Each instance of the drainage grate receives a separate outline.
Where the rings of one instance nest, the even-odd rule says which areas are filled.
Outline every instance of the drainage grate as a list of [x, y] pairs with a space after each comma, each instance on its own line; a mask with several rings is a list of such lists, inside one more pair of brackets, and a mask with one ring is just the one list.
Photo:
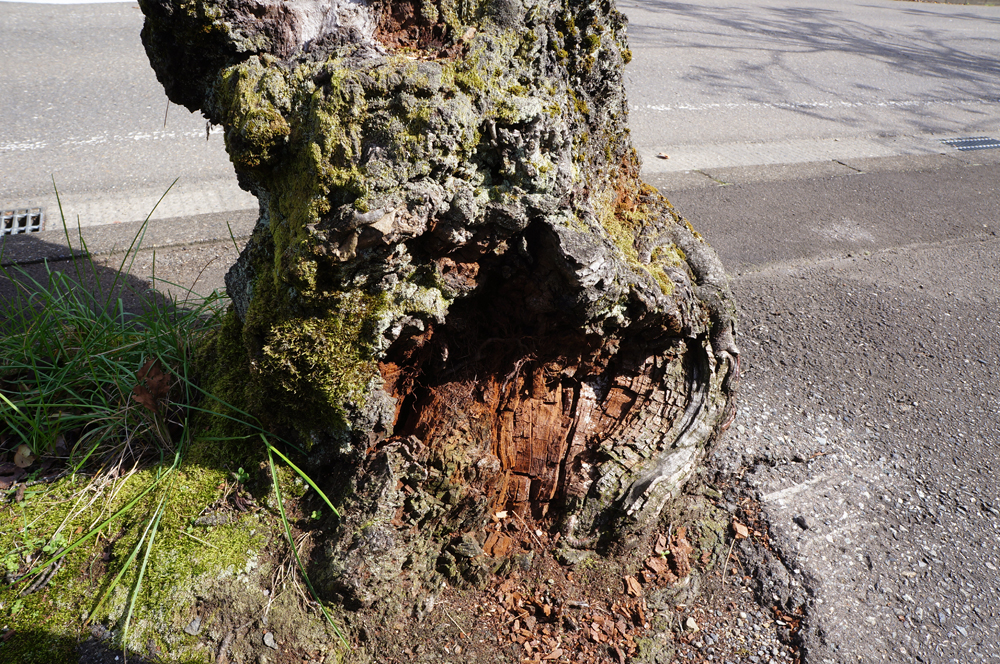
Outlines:
[[965, 137], [961, 138], [943, 140], [942, 143], [954, 147], [960, 151], [965, 151], [1000, 148], [1000, 141], [987, 137]]
[[43, 227], [44, 216], [41, 208], [31, 208], [33, 209], [3, 210], [0, 214], [0, 235], [10, 235], [39, 232]]

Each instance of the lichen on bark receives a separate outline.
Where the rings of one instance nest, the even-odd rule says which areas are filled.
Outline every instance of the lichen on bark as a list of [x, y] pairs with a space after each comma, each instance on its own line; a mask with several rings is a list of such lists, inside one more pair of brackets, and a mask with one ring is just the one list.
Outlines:
[[260, 222], [226, 282], [234, 306], [226, 333], [214, 343], [239, 348], [249, 385], [226, 393], [275, 430], [304, 442], [332, 474], [326, 482], [348, 508], [326, 546], [321, 586], [350, 605], [381, 601], [394, 611], [448, 577], [480, 582], [519, 555], [507, 536], [486, 530], [491, 514], [502, 509], [557, 530], [568, 547], [592, 547], [603, 534], [648, 528], [731, 418], [738, 368], [734, 312], [724, 272], [714, 252], [639, 175], [639, 161], [630, 143], [622, 71], [628, 59], [625, 18], [609, 0], [412, 1], [139, 0], [147, 19], [142, 36], [155, 71], [171, 98], [221, 125], [239, 181], [260, 200]]

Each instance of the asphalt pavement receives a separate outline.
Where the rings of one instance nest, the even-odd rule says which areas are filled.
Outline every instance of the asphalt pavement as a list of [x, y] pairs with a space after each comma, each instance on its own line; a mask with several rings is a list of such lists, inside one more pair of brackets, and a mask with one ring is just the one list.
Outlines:
[[[732, 272], [732, 286], [739, 306], [744, 374], [738, 418], [708, 464], [724, 481], [739, 484], [761, 505], [777, 565], [765, 563], [746, 550], [744, 560], [767, 608], [802, 609], [806, 617], [800, 636], [805, 662], [986, 662], [1000, 660], [1000, 572], [1000, 436], [998, 432], [1000, 349], [1000, 149], [971, 156], [857, 161], [852, 169], [829, 163], [734, 169], [731, 185], [703, 176], [696, 186], [671, 184], [668, 177], [650, 178], [714, 245]], [[200, 217], [198, 229], [178, 236], [176, 223], [152, 224], [147, 232], [150, 245], [138, 253], [129, 287], [141, 293], [155, 269], [159, 288], [182, 298], [187, 287], [204, 294], [222, 286], [223, 274], [237, 254], [229, 228], [240, 243], [252, 227], [253, 218]], [[65, 239], [51, 234], [13, 238], [4, 262], [16, 258], [37, 276], [48, 269], [69, 270], [69, 261], [40, 261], [68, 253]], [[122, 245], [106, 226], [81, 229], [106, 281], [122, 261]]]
[[752, 571], [765, 604], [804, 609], [807, 618], [801, 635], [806, 662], [984, 662], [1000, 660], [996, 634], [1000, 633], [1000, 488], [996, 471], [1000, 458], [1000, 387], [995, 379], [1000, 367], [1000, 152], [992, 149], [963, 162], [951, 156], [858, 161], [852, 171], [830, 162], [777, 168], [735, 169], [743, 183], [674, 188], [654, 178], [684, 216], [710, 239], [733, 274], [732, 283], [740, 311], [744, 374], [738, 419], [710, 463], [725, 476], [742, 483], [760, 503], [778, 565], [760, 565]]
[[[670, 81], [667, 92], [692, 101], [691, 110], [632, 87], [634, 137], [646, 160], [646, 175], [716, 248], [730, 271], [740, 313], [744, 375], [738, 419], [709, 462], [712, 468], [742, 487], [760, 503], [777, 564], [754, 567], [751, 552], [745, 554], [765, 603], [800, 603], [806, 616], [801, 634], [805, 662], [988, 662], [1000, 659], [1000, 491], [996, 470], [1000, 462], [1000, 389], [995, 378], [1000, 369], [1000, 149], [961, 152], [940, 142], [945, 137], [984, 134], [999, 138], [996, 38], [1000, 9], [876, 1], [850, 4], [856, 14], [843, 18], [845, 3], [722, 4], [622, 3], [629, 15], [636, 67]], [[154, 245], [157, 279], [204, 292], [218, 287], [236, 252], [229, 228], [239, 241], [252, 228], [253, 213], [227, 211], [190, 220], [156, 220], [133, 268], [138, 288], [152, 272]], [[16, 256], [29, 270], [66, 269], [69, 247], [60, 232], [15, 238], [5, 245], [4, 263]], [[136, 226], [82, 228], [87, 244], [110, 275]], [[654, 47], [642, 29], [648, 8], [707, 20], [701, 29], [680, 22], [664, 46]], [[864, 75], [831, 69], [839, 61], [838, 42], [857, 48], [885, 37], [885, 44], [850, 61], [879, 65]], [[907, 47], [904, 27], [868, 29], [890, 6], [922, 38]], [[825, 67], [839, 86], [818, 86], [782, 50]], [[738, 60], [725, 63], [726, 38], [759, 34], [755, 47], [729, 49]], [[684, 56], [695, 45], [680, 38], [695, 28], [718, 42]], [[893, 93], [893, 76], [911, 66], [910, 88]], [[6, 174], [11, 151], [0, 152]], [[692, 84], [670, 92], [675, 80]]]
[[1000, 119], [1000, 8], [878, 0], [709, 0], [622, 0], [618, 5], [629, 17], [629, 38], [634, 57], [626, 72], [633, 136], [647, 173], [712, 168], [939, 153], [942, 140], [997, 131]]
[[0, 210], [42, 207], [48, 228], [58, 229], [61, 219], [55, 193], [58, 189], [65, 218], [73, 225], [110, 224], [143, 220], [149, 215], [159, 219], [257, 208], [254, 198], [238, 186], [218, 127], [207, 129], [203, 117], [169, 103], [149, 64], [139, 38], [143, 17], [136, 3], [65, 5], [0, 2], [0, 159]]

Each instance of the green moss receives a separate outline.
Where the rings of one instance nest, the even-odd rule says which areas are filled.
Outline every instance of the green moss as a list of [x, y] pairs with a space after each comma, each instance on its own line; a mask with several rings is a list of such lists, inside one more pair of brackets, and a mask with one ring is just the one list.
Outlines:
[[669, 296], [673, 293], [674, 287], [673, 283], [662, 267], [654, 264], [647, 266], [647, 270], [656, 280], [664, 294]]
[[287, 84], [276, 70], [268, 67], [256, 56], [239, 65], [225, 70], [220, 78], [219, 95], [224, 99], [227, 148], [235, 165], [255, 169], [271, 164], [290, 129], [281, 112], [289, 103], [289, 93]]
[[424, 0], [420, 8], [421, 13], [425, 20], [431, 24], [437, 23], [439, 16], [439, 11], [433, 0]]
[[452, 75], [452, 79], [457, 87], [464, 92], [471, 95], [476, 96], [486, 89], [486, 82], [476, 67], [462, 66], [453, 69]]
[[683, 251], [672, 243], [654, 249], [651, 255], [651, 259], [647, 269], [654, 277], [660, 285], [661, 289], [665, 295], [672, 295], [674, 291], [674, 284], [665, 271], [664, 267], [686, 267], [686, 258]]
[[262, 351], [261, 370], [273, 388], [280, 392], [280, 399], [290, 411], [289, 415], [301, 417], [304, 422], [342, 428], [347, 426], [345, 406], [360, 407], [371, 380], [379, 375], [377, 365], [374, 360], [376, 325], [387, 302], [384, 294], [369, 295], [354, 291], [335, 296], [322, 316], [295, 317], [272, 325], [268, 331]]
[[[323, 429], [343, 430], [347, 425], [347, 408], [361, 406], [371, 381], [379, 375], [374, 356], [389, 299], [385, 293], [367, 294], [360, 290], [324, 294], [321, 313], [310, 314], [290, 307], [280, 278], [266, 270], [266, 265], [254, 285], [253, 295], [243, 324], [233, 310], [226, 315], [220, 332], [208, 339], [197, 355], [205, 389], [218, 398], [207, 401], [205, 410], [234, 417], [236, 411], [222, 404], [231, 403], [258, 420], [266, 429], [287, 434], [297, 431], [307, 441], [311, 432]], [[204, 415], [195, 419], [198, 430], [208, 436], [218, 438], [252, 434], [252, 430], [231, 419]], [[226, 443], [218, 449], [209, 445], [196, 445], [193, 454], [204, 461], [225, 453]]]
[[48, 557], [40, 548], [61, 527], [67, 541], [75, 541], [87, 534], [92, 524], [139, 498], [125, 515], [105, 529], [102, 537], [92, 538], [68, 554], [44, 590], [22, 597], [17, 596], [25, 585], [0, 587], [0, 605], [7, 610], [4, 619], [16, 636], [0, 648], [0, 659], [12, 662], [72, 661], [77, 640], [90, 633], [83, 620], [106, 624], [121, 636], [125, 614], [138, 576], [139, 565], [134, 563], [96, 615], [90, 615], [141, 537], [161, 498], [165, 494], [164, 508], [136, 598], [129, 631], [123, 644], [131, 651], [147, 654], [152, 643], [178, 661], [201, 661], [191, 638], [181, 632], [198, 594], [247, 566], [277, 532], [274, 526], [252, 515], [212, 528], [192, 527], [192, 522], [204, 509], [218, 500], [228, 475], [225, 471], [188, 464], [175, 471], [143, 499], [139, 497], [160, 472], [153, 468], [133, 472], [108, 488], [95, 502], [90, 500], [95, 491], [87, 479], [75, 475], [59, 481], [13, 508], [0, 512], [0, 549], [25, 552], [25, 537], [29, 538], [37, 561]]

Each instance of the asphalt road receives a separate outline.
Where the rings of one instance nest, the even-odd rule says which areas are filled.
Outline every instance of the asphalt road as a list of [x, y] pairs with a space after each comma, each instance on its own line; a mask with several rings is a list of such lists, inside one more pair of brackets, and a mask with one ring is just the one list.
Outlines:
[[[618, 4], [630, 19], [629, 36], [635, 58], [626, 71], [635, 143], [648, 173], [707, 168], [941, 152], [940, 139], [998, 131], [1000, 112], [1000, 8], [878, 0], [700, 0], [694, 3], [663, 0], [624, 0]], [[667, 153], [669, 160], [656, 159], [657, 153]]]
[[143, 17], [135, 3], [72, 5], [0, 3], [0, 146], [0, 208], [44, 207], [49, 229], [58, 226], [59, 216], [54, 193], [54, 180], [69, 223], [88, 225], [142, 220], [176, 179], [177, 183], [157, 209], [154, 218], [256, 208], [256, 200], [238, 187], [218, 130], [206, 139], [205, 120], [181, 107], [170, 105], [147, 60], [139, 38]]
[[[834, 3], [817, 0], [708, 0], [696, 3], [626, 0], [619, 4], [630, 18], [629, 34], [635, 58], [626, 72], [634, 139], [647, 173], [941, 152], [941, 138], [999, 132], [1000, 101], [1000, 8], [903, 2], [896, 0], [852, 0]], [[147, 62], [139, 38], [142, 16], [133, 2], [75, 6], [0, 2], [0, 90], [0, 208], [45, 207], [51, 228], [58, 219], [52, 180], [59, 189], [68, 220], [86, 225], [143, 219], [175, 179], [179, 180], [154, 213], [154, 219], [256, 208], [254, 199], [238, 188], [218, 133], [206, 137], [203, 119], [168, 103]]]
[[802, 165], [793, 169], [734, 169], [743, 183], [674, 189], [670, 196], [677, 208], [711, 241], [730, 270], [740, 312], [744, 375], [737, 420], [712, 460], [712, 466], [751, 495], [769, 524], [773, 560], [747, 547], [742, 553], [766, 608], [803, 609], [807, 617], [801, 634], [806, 662], [984, 662], [1000, 660], [996, 636], [1000, 631], [1000, 485], [996, 471], [1000, 457], [1000, 388], [996, 380], [1000, 362], [1000, 149], [963, 161], [949, 157], [858, 160], [834, 175], [825, 165]]
[[[890, 2], [672, 3], [625, 3], [635, 55], [631, 93], [633, 133], [649, 177], [714, 245], [730, 271], [741, 314], [745, 374], [738, 420], [711, 462], [716, 470], [744, 487], [770, 525], [771, 553], [744, 547], [763, 604], [806, 613], [801, 636], [805, 662], [984, 662], [1000, 660], [1000, 491], [996, 471], [1000, 458], [1000, 389], [995, 378], [1000, 365], [1000, 149], [963, 153], [940, 144], [945, 137], [984, 135], [1000, 138], [1000, 8]], [[643, 88], [644, 72], [659, 69], [671, 83]]]
[[[622, 3], [630, 18], [635, 60], [630, 75], [634, 139], [647, 158], [647, 175], [715, 246], [731, 272], [739, 305], [745, 370], [739, 416], [710, 463], [756, 499], [769, 526], [775, 562], [755, 567], [755, 582], [765, 602], [803, 608], [805, 662], [986, 662], [1000, 660], [1000, 490], [996, 470], [1000, 462], [1000, 391], [996, 379], [1000, 362], [1000, 149], [961, 153], [938, 143], [941, 137], [984, 134], [1000, 138], [998, 64], [1000, 8], [887, 2], [752, 2]], [[120, 96], [95, 80], [69, 89], [51, 117], [23, 108], [10, 124], [6, 99], [0, 110], [0, 183], [35, 166], [10, 144], [50, 141], [31, 152], [41, 162], [66, 139], [31, 139], [33, 127], [53, 127], [54, 136], [88, 136], [91, 125], [124, 135], [138, 129], [116, 112], [86, 111], [75, 121], [64, 116], [78, 94], [106, 104]], [[220, 284], [233, 247], [227, 242], [169, 241], [167, 230], [157, 255], [159, 276], [178, 283]], [[138, 154], [156, 140], [109, 141], [63, 146], [65, 159], [82, 154], [82, 164], [158, 163]], [[142, 177], [133, 165], [119, 176], [86, 166], [65, 177], [86, 193], [90, 177], [106, 192], [161, 177], [153, 167]], [[192, 141], [176, 137], [178, 156], [163, 156], [164, 164], [209, 163], [222, 141], [201, 135]], [[126, 21], [130, 5], [79, 8], [78, 24], [100, 17]], [[154, 131], [166, 103], [122, 101], [147, 114], [145, 131]], [[4, 30], [34, 10], [21, 5], [0, 5]], [[0, 43], [4, 63], [21, 57], [8, 41]], [[97, 150], [117, 146], [137, 150], [131, 158]], [[20, 74], [10, 66], [0, 73], [3, 89]], [[12, 97], [24, 100], [51, 94], [38, 87]], [[215, 225], [215, 237], [225, 236], [224, 214]], [[185, 131], [205, 131], [196, 117]], [[747, 548], [744, 561], [752, 566], [755, 553]], [[662, 150], [672, 159], [651, 161]]]

